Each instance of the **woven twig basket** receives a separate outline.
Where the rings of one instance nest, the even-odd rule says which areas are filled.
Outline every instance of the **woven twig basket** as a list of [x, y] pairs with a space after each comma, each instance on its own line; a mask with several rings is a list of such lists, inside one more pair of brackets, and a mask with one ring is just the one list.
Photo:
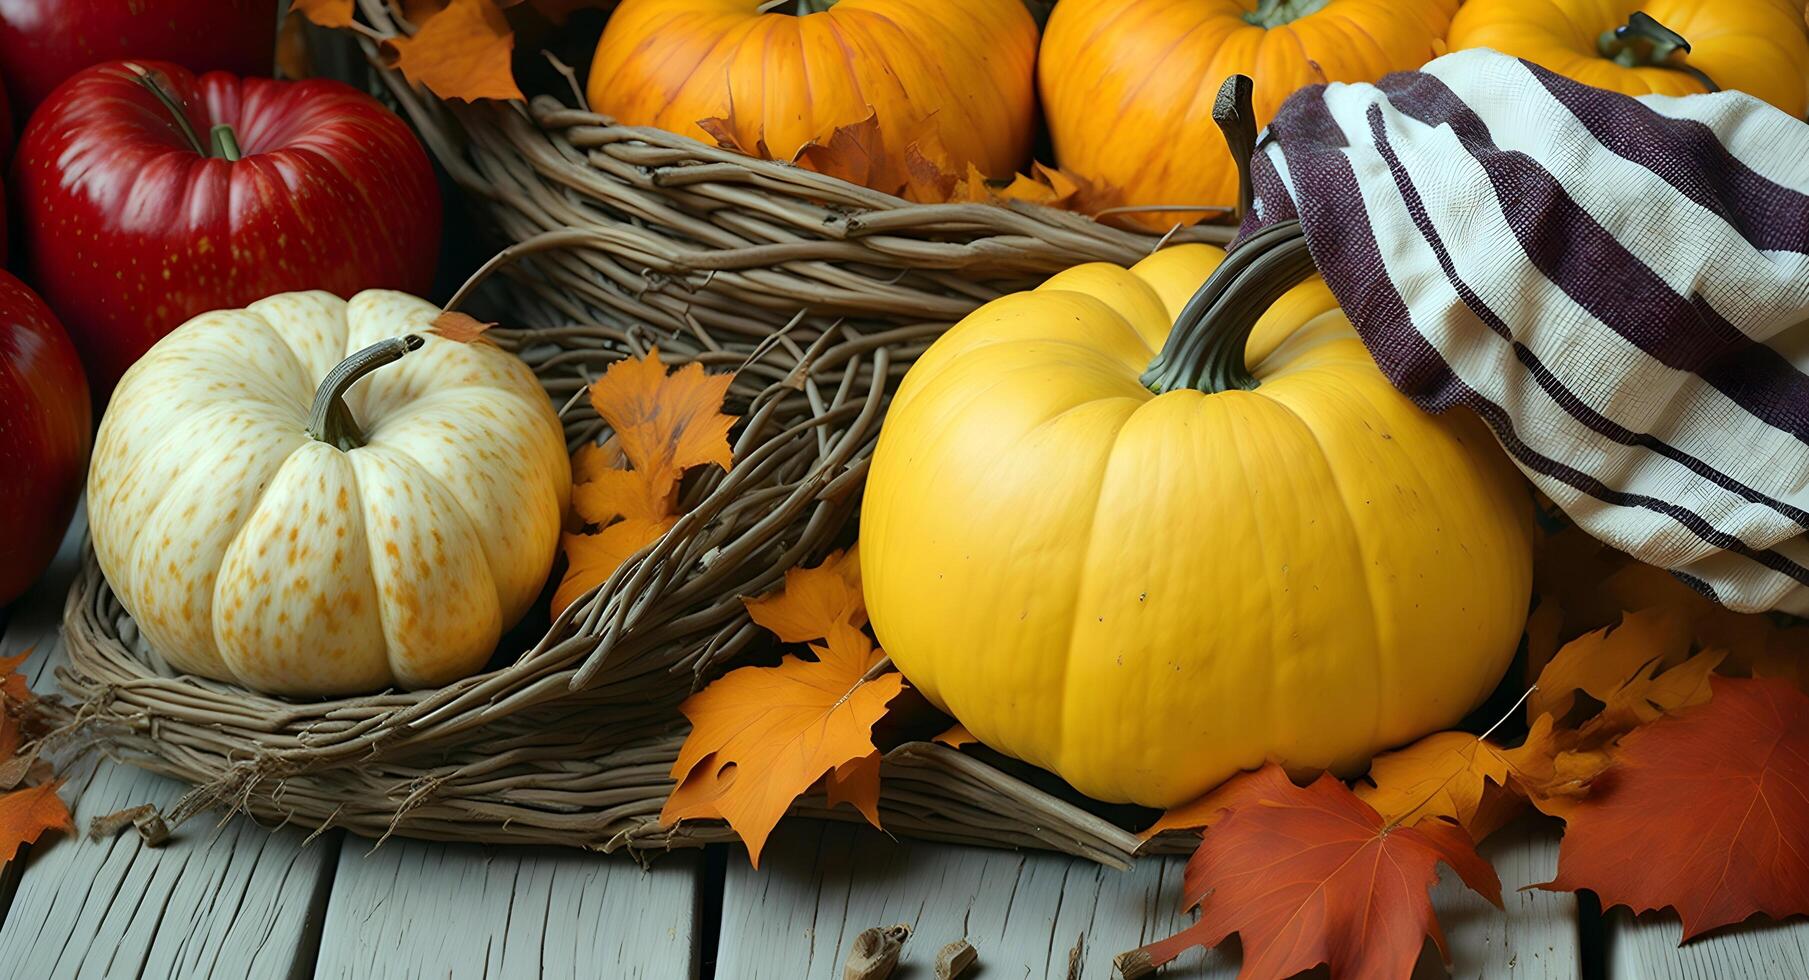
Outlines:
[[[71, 662], [62, 679], [89, 723], [107, 727], [110, 752], [197, 786], [167, 815], [173, 823], [220, 804], [303, 826], [447, 840], [659, 849], [734, 838], [717, 823], [658, 824], [685, 724], [676, 703], [745, 652], [767, 646], [740, 599], [775, 589], [787, 569], [849, 542], [871, 449], [892, 390], [919, 353], [950, 324], [982, 303], [1082, 261], [1135, 262], [1161, 241], [1039, 205], [919, 205], [780, 163], [754, 160], [663, 131], [625, 126], [543, 94], [524, 105], [441, 103], [383, 67], [376, 44], [364, 39], [375, 72], [472, 204], [504, 241], [486, 297], [507, 325], [489, 334], [530, 364], [564, 417], [571, 446], [597, 437], [603, 424], [578, 394], [612, 362], [657, 344], [666, 360], [735, 372], [727, 409], [740, 416], [731, 471], [705, 473], [684, 488], [685, 515], [670, 533], [557, 618], [539, 641], [506, 665], [437, 690], [313, 702], [288, 701], [173, 672], [142, 641], [90, 556], [65, 610]], [[881, 814], [888, 831], [946, 840], [1052, 849], [1122, 866], [1140, 847], [1136, 837], [1033, 775], [934, 743], [896, 746], [883, 764]], [[368, 26], [385, 37], [411, 31], [382, 0], [359, 0]], [[859, 819], [806, 796], [794, 813]], [[1195, 226], [1174, 237], [1224, 242], [1230, 229]]]

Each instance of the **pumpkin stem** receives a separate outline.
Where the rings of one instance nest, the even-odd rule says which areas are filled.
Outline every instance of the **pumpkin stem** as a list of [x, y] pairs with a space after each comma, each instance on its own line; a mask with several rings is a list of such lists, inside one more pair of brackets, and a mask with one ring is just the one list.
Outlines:
[[1159, 394], [1187, 387], [1208, 393], [1257, 388], [1258, 382], [1245, 363], [1245, 350], [1251, 331], [1265, 312], [1285, 293], [1316, 271], [1299, 221], [1291, 220], [1264, 227], [1234, 248], [1183, 308], [1161, 352], [1140, 379], [1148, 388]]
[[1257, 132], [1252, 100], [1253, 83], [1249, 75], [1235, 74], [1225, 79], [1215, 99], [1211, 115], [1221, 131], [1238, 170], [1238, 196], [1235, 216], [1241, 221], [1253, 206], [1254, 192], [1250, 161], [1255, 151]]
[[1691, 45], [1685, 38], [1642, 11], [1636, 11], [1629, 16], [1627, 23], [1599, 35], [1597, 45], [1600, 55], [1628, 68], [1645, 66], [1667, 68], [1688, 74], [1704, 85], [1709, 92], [1722, 90], [1706, 73], [1684, 62], [1684, 58], [1691, 50]]
[[356, 381], [378, 368], [398, 360], [411, 351], [420, 349], [426, 343], [422, 337], [411, 334], [381, 341], [352, 354], [335, 366], [320, 383], [311, 409], [307, 430], [308, 436], [345, 451], [365, 445], [366, 438], [342, 396]]
[[1330, 0], [1259, 0], [1257, 8], [1244, 14], [1243, 19], [1247, 23], [1267, 29], [1278, 27], [1317, 12], [1327, 4]]

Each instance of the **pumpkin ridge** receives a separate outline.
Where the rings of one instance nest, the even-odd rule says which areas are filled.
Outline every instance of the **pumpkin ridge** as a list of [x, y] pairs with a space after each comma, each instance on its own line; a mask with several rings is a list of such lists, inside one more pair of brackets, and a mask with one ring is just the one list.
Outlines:
[[[1083, 533], [1087, 543], [1080, 556], [1080, 572], [1075, 577], [1074, 590], [1069, 603], [1072, 610], [1062, 654], [1059, 660], [1060, 677], [1054, 688], [1060, 692], [1061, 734], [1058, 743], [1060, 755], [1065, 759], [1073, 756], [1075, 749], [1070, 743], [1071, 734], [1077, 736], [1086, 731], [1086, 727], [1071, 724], [1077, 698], [1072, 685], [1072, 666], [1075, 660], [1075, 644], [1080, 634], [1080, 625], [1087, 613], [1079, 600], [1086, 594], [1089, 581], [1102, 570], [1103, 563], [1093, 560], [1094, 545], [1093, 534], [1100, 523], [1100, 515], [1105, 503], [1104, 488], [1108, 483], [1125, 425], [1143, 407], [1156, 402], [1154, 396], [1122, 415], [1113, 428], [1104, 453], [1104, 464], [1099, 468], [1098, 479], [1091, 488], [1093, 504]], [[1059, 773], [1070, 768], [1058, 763], [1048, 767]]]
[[1377, 593], [1371, 575], [1375, 565], [1370, 559], [1370, 540], [1359, 531], [1360, 525], [1351, 507], [1343, 475], [1334, 463], [1321, 435], [1305, 417], [1272, 390], [1266, 392], [1260, 387], [1250, 392], [1276, 405], [1311, 437], [1331, 478], [1336, 497], [1353, 540], [1358, 542], [1364, 601], [1358, 606], [1366, 611], [1376, 672], [1379, 678], [1367, 703], [1371, 704], [1369, 746], [1378, 747], [1382, 719], [1389, 717], [1388, 692], [1392, 690], [1387, 668], [1391, 666], [1376, 610]]

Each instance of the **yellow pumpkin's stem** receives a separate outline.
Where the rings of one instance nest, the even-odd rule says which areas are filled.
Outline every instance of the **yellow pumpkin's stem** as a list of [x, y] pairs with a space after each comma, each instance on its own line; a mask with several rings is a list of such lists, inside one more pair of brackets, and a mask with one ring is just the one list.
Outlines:
[[1642, 11], [1636, 11], [1629, 16], [1627, 23], [1601, 34], [1597, 42], [1598, 51], [1604, 57], [1628, 68], [1644, 66], [1672, 69], [1692, 76], [1711, 92], [1721, 91], [1720, 87], [1705, 73], [1681, 60], [1691, 51], [1691, 45], [1685, 38]]
[[[1246, 365], [1244, 355], [1249, 333], [1265, 311], [1285, 292], [1315, 272], [1299, 221], [1286, 221], [1262, 229], [1233, 249], [1182, 310], [1161, 352], [1142, 376], [1143, 383], [1157, 394], [1186, 387], [1207, 392], [1254, 389], [1259, 384]], [[1251, 102], [1251, 79], [1235, 74], [1223, 82], [1212, 112], [1239, 169], [1239, 216], [1248, 211], [1255, 200], [1249, 167], [1257, 132]]]
[[411, 351], [420, 349], [426, 343], [421, 336], [411, 335], [386, 339], [354, 353], [335, 366], [320, 383], [311, 408], [307, 432], [310, 437], [346, 451], [366, 444], [366, 437], [343, 399], [344, 394], [356, 381], [380, 367], [395, 362]]

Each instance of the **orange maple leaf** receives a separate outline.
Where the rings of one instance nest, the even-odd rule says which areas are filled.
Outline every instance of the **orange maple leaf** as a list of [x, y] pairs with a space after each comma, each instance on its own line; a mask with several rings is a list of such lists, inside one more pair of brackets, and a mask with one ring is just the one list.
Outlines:
[[411, 37], [399, 36], [385, 42], [393, 54], [396, 68], [412, 83], [421, 85], [443, 99], [456, 99], [469, 102], [481, 99], [520, 100], [524, 98], [512, 75], [511, 58], [515, 37], [505, 15], [493, 0], [451, 0], [443, 8], [426, 12], [417, 32]]
[[1271, 765], [1254, 771], [1240, 773], [1194, 800], [1169, 809], [1153, 824], [1140, 835], [1145, 841], [1164, 831], [1196, 831], [1213, 825], [1223, 813], [1232, 808], [1249, 803], [1283, 798], [1287, 790], [1295, 785], [1280, 767]]
[[292, 0], [291, 9], [319, 26], [329, 28], [346, 28], [352, 26], [354, 19], [354, 0]]
[[826, 801], [830, 808], [845, 802], [857, 809], [874, 828], [882, 829], [878, 809], [882, 755], [877, 750], [835, 767], [824, 779]]
[[1665, 667], [1681, 664], [1688, 656], [1690, 645], [1689, 624], [1684, 617], [1662, 607], [1627, 613], [1617, 626], [1588, 633], [1564, 645], [1543, 669], [1526, 708], [1529, 720], [1547, 713], [1562, 721], [1574, 708], [1578, 691], [1604, 702], [1619, 691]]
[[1651, 722], [1626, 735], [1613, 751], [1613, 766], [1596, 781], [1589, 795], [1568, 807], [1557, 876], [1543, 887], [1554, 890], [1590, 889], [1606, 907], [1625, 904], [1637, 912], [1673, 906], [1683, 919], [1683, 940], [1760, 913], [1776, 919], [1809, 913], [1809, 696], [1784, 680], [1714, 678], [1712, 699], [1681, 714]]
[[864, 626], [867, 620], [861, 586], [858, 550], [852, 548], [845, 552], [834, 552], [814, 567], [794, 567], [786, 572], [782, 589], [765, 597], [742, 600], [753, 621], [788, 643], [799, 643], [826, 638], [837, 625]]
[[1440, 820], [1391, 828], [1380, 814], [1328, 774], [1306, 787], [1296, 787], [1273, 765], [1261, 797], [1239, 803], [1220, 814], [1189, 861], [1183, 880], [1183, 903], [1201, 908], [1199, 922], [1174, 936], [1125, 955], [1124, 972], [1129, 977], [1166, 963], [1191, 946], [1217, 946], [1235, 932], [1243, 942], [1242, 980], [1289, 977], [1325, 963], [1334, 977], [1378, 980], [1409, 975], [1429, 934], [1443, 953], [1446, 945], [1428, 897], [1440, 862], [1452, 867], [1469, 887], [1500, 907], [1500, 880], [1460, 828]]
[[1480, 841], [1510, 820], [1524, 805], [1524, 800], [1514, 792], [1511, 778], [1522, 763], [1516, 752], [1465, 732], [1448, 731], [1427, 736], [1403, 748], [1375, 757], [1366, 780], [1355, 785], [1355, 794], [1376, 809], [1389, 823], [1410, 826], [1428, 819], [1446, 818], [1462, 826], [1472, 841]]
[[719, 412], [733, 377], [707, 374], [694, 362], [668, 374], [655, 347], [643, 358], [629, 358], [613, 364], [588, 392], [593, 406], [615, 434], [604, 445], [586, 444], [573, 453], [573, 509], [583, 523], [598, 526], [594, 533], [568, 533], [561, 539], [569, 564], [552, 601], [555, 614], [606, 580], [629, 558], [657, 540], [677, 523], [676, 500], [680, 479], [687, 468], [712, 463], [728, 470], [733, 458], [726, 436], [736, 419]]
[[71, 814], [57, 793], [61, 780], [50, 780], [39, 784], [15, 790], [0, 796], [0, 865], [13, 860], [21, 846], [35, 842], [45, 832], [51, 830], [69, 831], [73, 829]]
[[[832, 625], [824, 644], [811, 644], [814, 662], [789, 655], [776, 667], [745, 667], [728, 673], [686, 700], [680, 707], [693, 726], [670, 773], [679, 784], [662, 809], [660, 822], [717, 817], [724, 818], [745, 842], [754, 866], [772, 829], [791, 803], [824, 775], [875, 753], [871, 729], [903, 686], [903, 676], [891, 671], [868, 681], [864, 676], [884, 657], [864, 632], [844, 622]], [[856, 770], [837, 775], [855, 779]]]
[[964, 745], [976, 743], [978, 740], [961, 724], [957, 722], [946, 730], [934, 737], [932, 740], [952, 748], [959, 748]]

